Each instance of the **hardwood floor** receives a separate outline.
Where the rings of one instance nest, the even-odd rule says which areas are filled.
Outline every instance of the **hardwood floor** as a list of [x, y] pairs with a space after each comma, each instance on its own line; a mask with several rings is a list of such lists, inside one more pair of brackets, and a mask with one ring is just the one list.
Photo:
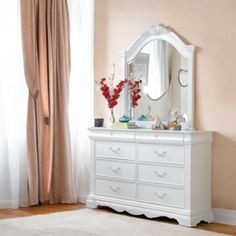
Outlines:
[[51, 213], [67, 211], [76, 210], [80, 209], [85, 208], [85, 205], [83, 204], [67, 205], [69, 204], [56, 204], [54, 205], [42, 205], [24, 208], [14, 209], [1, 209], [0, 212], [0, 219], [12, 218], [28, 216], [36, 215], [41, 214], [47, 214]]
[[197, 228], [210, 231], [221, 233], [232, 235], [236, 235], [236, 226], [221, 224], [211, 223], [213, 224], [202, 224], [204, 223], [197, 225]]
[[[30, 216], [40, 214], [46, 214], [66, 211], [77, 210], [85, 208], [85, 205], [83, 204], [70, 205], [64, 204], [56, 204], [54, 205], [43, 205], [25, 208], [15, 209], [1, 209], [0, 212], [0, 219], [14, 218], [19, 217]], [[201, 223], [196, 227], [199, 229], [228, 234], [231, 235], [236, 235], [236, 226], [227, 225], [214, 223], [210, 224]], [[175, 224], [177, 224], [175, 220], [171, 220], [163, 217], [163, 218], [154, 219], [157, 221]], [[113, 210], [106, 207], [103, 207], [99, 209], [101, 209], [112, 212]], [[117, 213], [120, 214], [129, 214], [127, 213]], [[140, 216], [141, 218], [144, 216]]]

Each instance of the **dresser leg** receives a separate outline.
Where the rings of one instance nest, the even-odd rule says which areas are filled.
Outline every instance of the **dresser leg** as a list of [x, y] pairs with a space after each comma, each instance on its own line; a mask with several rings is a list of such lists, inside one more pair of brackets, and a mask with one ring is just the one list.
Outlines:
[[212, 223], [214, 220], [213, 214], [214, 213], [210, 212], [205, 214], [199, 215], [188, 217], [180, 217], [176, 218], [176, 219], [180, 225], [186, 226], [189, 227], [193, 227], [197, 226], [200, 222]]
[[86, 207], [88, 208], [92, 208], [93, 209], [97, 208], [97, 206], [94, 199], [92, 198], [94, 197], [88, 196], [87, 200], [86, 201]]

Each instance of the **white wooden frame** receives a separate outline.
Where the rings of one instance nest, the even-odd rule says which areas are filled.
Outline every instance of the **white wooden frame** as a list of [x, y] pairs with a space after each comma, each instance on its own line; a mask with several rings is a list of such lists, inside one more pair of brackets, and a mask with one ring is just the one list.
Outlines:
[[[187, 112], [189, 129], [194, 129], [194, 64], [195, 50], [195, 46], [186, 44], [174, 33], [167, 28], [159, 25], [160, 26], [151, 26], [141, 34], [138, 37], [130, 47], [130, 48], [120, 53], [119, 54], [121, 58], [121, 75], [124, 80], [128, 77], [128, 63], [132, 61], [145, 45], [154, 40], [159, 39], [164, 40], [168, 42], [183, 56], [188, 59], [188, 88], [187, 86], [188, 91]], [[126, 86], [122, 97], [121, 108], [122, 115], [128, 116], [128, 90]]]

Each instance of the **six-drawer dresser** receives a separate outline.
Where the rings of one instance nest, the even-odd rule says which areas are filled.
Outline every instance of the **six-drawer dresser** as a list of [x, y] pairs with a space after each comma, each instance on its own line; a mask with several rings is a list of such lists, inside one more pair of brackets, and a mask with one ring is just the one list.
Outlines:
[[119, 212], [126, 211], [131, 214], [138, 215], [143, 214], [150, 218], [162, 216], [176, 219], [181, 225], [190, 226], [196, 226], [200, 221], [213, 222], [213, 217], [211, 203], [211, 158], [212, 132], [202, 131], [156, 131], [141, 129], [130, 129], [124, 130], [118, 129], [96, 128], [90, 128], [91, 152], [90, 194], [87, 199], [86, 205], [90, 208], [95, 208], [98, 206], [108, 206]]

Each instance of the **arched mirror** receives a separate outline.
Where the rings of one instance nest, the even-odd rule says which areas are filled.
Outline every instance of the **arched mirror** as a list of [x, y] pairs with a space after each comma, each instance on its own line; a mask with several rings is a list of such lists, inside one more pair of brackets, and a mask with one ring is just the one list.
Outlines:
[[123, 77], [132, 80], [142, 80], [141, 94], [141, 98], [138, 102], [138, 106], [134, 108], [130, 105], [129, 98], [128, 89], [126, 88], [123, 99], [121, 110], [123, 114], [132, 118], [132, 120], [138, 120], [140, 116], [147, 114], [151, 115], [153, 117], [158, 117], [163, 121], [169, 120], [170, 114], [173, 111], [177, 111], [183, 115], [187, 120], [189, 129], [193, 129], [193, 90], [193, 68], [194, 46], [185, 44], [177, 35], [169, 30], [169, 29], [162, 26], [154, 26], [142, 33], [129, 49], [121, 53], [123, 74]]
[[133, 61], [128, 62], [128, 75], [136, 80], [142, 80], [143, 89], [143, 93], [151, 99], [156, 101], [162, 98], [166, 93], [170, 85], [171, 79], [171, 68], [173, 48], [169, 43], [163, 40], [153, 40], [144, 46], [140, 52], [136, 56]]

